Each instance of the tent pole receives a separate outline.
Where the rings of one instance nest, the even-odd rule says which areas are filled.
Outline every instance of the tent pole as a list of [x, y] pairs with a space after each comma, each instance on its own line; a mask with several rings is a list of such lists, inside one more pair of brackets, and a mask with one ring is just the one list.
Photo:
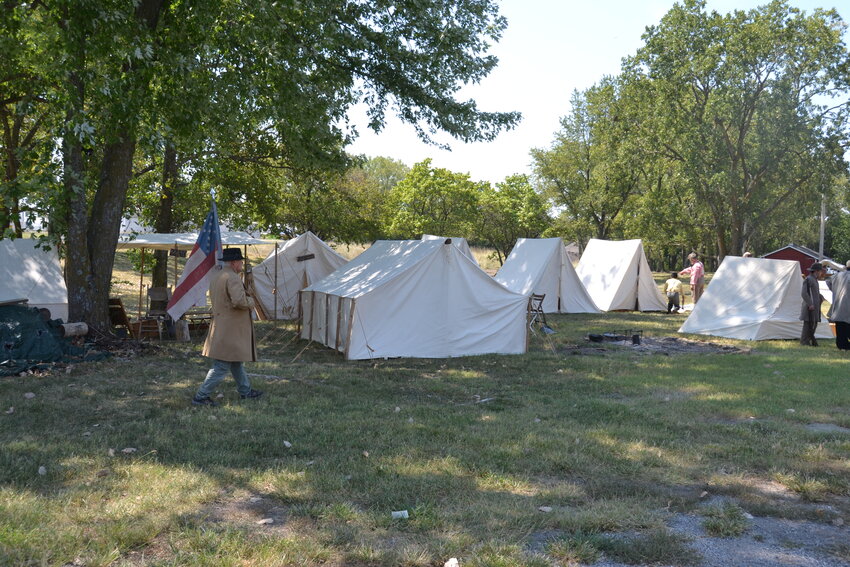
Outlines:
[[[296, 332], [299, 337], [301, 336], [304, 326], [303, 317], [296, 320]], [[302, 290], [298, 290], [298, 299], [299, 309], [301, 304], [303, 300], [304, 295]], [[277, 319], [274, 320], [277, 321]]]
[[353, 334], [354, 321], [356, 306], [356, 300], [351, 298], [350, 305], [348, 327], [347, 333], [348, 339], [344, 351], [344, 359], [349, 361], [350, 350]]
[[248, 272], [250, 268], [250, 263], [247, 257], [247, 245], [243, 245], [243, 252], [244, 264], [245, 268], [242, 273], [243, 284], [247, 284], [248, 278]]
[[139, 294], [138, 313], [138, 319], [141, 320], [142, 316], [143, 292], [144, 271], [145, 261], [145, 248], [141, 248], [141, 257], [140, 280]]
[[325, 293], [325, 345], [330, 347], [329, 325], [330, 319], [330, 302], [331, 298], [330, 294]]
[[[279, 319], [278, 314], [278, 247], [278, 241], [275, 242], [274, 281], [273, 297], [274, 305], [274, 315], [273, 319], [276, 321]], [[299, 294], [299, 312], [300, 310], [300, 292]]]
[[340, 329], [342, 320], [341, 319], [342, 315], [343, 297], [340, 295], [337, 304], [337, 320], [336, 325], [335, 350], [340, 351]]

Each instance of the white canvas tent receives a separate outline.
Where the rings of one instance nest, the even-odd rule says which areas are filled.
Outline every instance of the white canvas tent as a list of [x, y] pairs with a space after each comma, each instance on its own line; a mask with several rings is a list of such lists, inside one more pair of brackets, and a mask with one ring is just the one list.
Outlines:
[[0, 302], [27, 298], [29, 306], [50, 309], [52, 319], [68, 320], [68, 296], [65, 282], [56, 249], [46, 250], [35, 247], [39, 240], [22, 238], [13, 240], [8, 239], [0, 240]]
[[253, 268], [253, 279], [256, 296], [269, 319], [294, 319], [300, 316], [298, 296], [300, 290], [320, 280], [349, 261], [340, 255], [312, 232], [308, 231], [288, 241], [281, 247], [272, 253], [262, 262]]
[[365, 359], [383, 357], [439, 358], [490, 353], [517, 354], [526, 352], [528, 298], [507, 289], [490, 277], [452, 245], [440, 240], [409, 241], [378, 241], [359, 256], [322, 280], [301, 291], [303, 322], [301, 337], [319, 342], [344, 353], [346, 359]]
[[653, 311], [666, 311], [666, 302], [654, 280], [640, 239], [617, 241], [590, 239], [576, 269], [579, 277], [596, 305], [603, 311], [626, 310]]
[[[727, 256], [716, 271], [705, 291], [678, 332], [700, 334], [747, 340], [799, 339], [802, 327], [800, 319], [802, 281], [799, 262], [795, 260], [781, 260]], [[830, 338], [832, 335], [827, 322], [823, 317], [816, 333], [816, 338]]]
[[441, 240], [445, 241], [447, 238], [451, 239], [453, 245], [457, 247], [459, 251], [477, 265], [479, 265], [472, 252], [466, 239], [462, 237], [444, 237], [435, 235], [423, 234], [421, 241], [437, 240]]
[[545, 295], [542, 306], [544, 313], [595, 313], [599, 311], [578, 276], [570, 261], [565, 247], [561, 238], [535, 239], [519, 238], [505, 262], [495, 276], [496, 280], [507, 288], [527, 296], [532, 293]]

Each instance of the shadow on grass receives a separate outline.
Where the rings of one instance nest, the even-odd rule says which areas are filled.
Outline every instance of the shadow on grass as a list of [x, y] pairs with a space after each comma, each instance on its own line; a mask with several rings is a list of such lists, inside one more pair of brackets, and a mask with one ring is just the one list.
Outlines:
[[[266, 397], [239, 402], [230, 378], [221, 384], [221, 408], [193, 408], [188, 401], [208, 368], [196, 345], [172, 347], [154, 359], [103, 362], [74, 368], [71, 374], [2, 381], [2, 400], [15, 411], [2, 416], [0, 531], [19, 553], [11, 558], [70, 562], [79, 555], [107, 565], [110, 548], [123, 554], [168, 534], [172, 556], [204, 550], [260, 562], [262, 554], [299, 541], [311, 543], [316, 562], [325, 556], [355, 563], [427, 563], [475, 550], [521, 545], [534, 534], [601, 533], [663, 529], [666, 510], [691, 510], [719, 475], [768, 478], [778, 469], [824, 483], [826, 495], [846, 492], [847, 482], [834, 474], [849, 450], [837, 437], [816, 436], [800, 427], [808, 414], [831, 415], [831, 408], [848, 402], [846, 392], [835, 388], [845, 373], [846, 361], [825, 349], [798, 351], [780, 343], [761, 344], [753, 355], [636, 356], [627, 349], [592, 357], [555, 355], [540, 341], [525, 356], [487, 356], [441, 360], [344, 361], [335, 353], [260, 324], [260, 361], [248, 366]], [[590, 332], [637, 327], [656, 336], [673, 336], [678, 322], [659, 314], [611, 314], [587, 316], [551, 316], [555, 345], [577, 344]], [[260, 537], [263, 543], [257, 551], [227, 550], [232, 537], [236, 548]], [[767, 509], [768, 491], [750, 499]], [[393, 520], [391, 511], [408, 510], [408, 520]], [[806, 450], [818, 444], [827, 446], [814, 458]], [[210, 541], [205, 529], [223, 535]], [[28, 506], [42, 512], [35, 515], [23, 511]]]

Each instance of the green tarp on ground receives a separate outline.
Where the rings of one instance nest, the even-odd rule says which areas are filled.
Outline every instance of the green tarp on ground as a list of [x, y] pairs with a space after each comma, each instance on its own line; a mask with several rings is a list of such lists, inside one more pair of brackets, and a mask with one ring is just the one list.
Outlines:
[[39, 309], [20, 305], [2, 305], [0, 309], [0, 376], [12, 376], [28, 370], [46, 367], [49, 363], [60, 362], [79, 362], [107, 358], [109, 354], [73, 345], [69, 340], [62, 337], [61, 329], [62, 319], [44, 320]]

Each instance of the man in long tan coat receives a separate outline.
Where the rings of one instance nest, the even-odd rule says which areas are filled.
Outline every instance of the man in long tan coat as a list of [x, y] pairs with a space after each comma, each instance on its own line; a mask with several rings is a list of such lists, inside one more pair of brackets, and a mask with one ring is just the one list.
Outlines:
[[236, 383], [238, 393], [242, 399], [257, 398], [263, 395], [261, 391], [252, 389], [244, 368], [244, 361], [256, 361], [255, 341], [251, 311], [254, 307], [254, 300], [248, 296], [240, 276], [245, 261], [239, 248], [226, 248], [220, 259], [224, 264], [220, 272], [213, 277], [210, 286], [210, 299], [212, 307], [212, 320], [203, 349], [202, 354], [213, 359], [213, 365], [192, 401], [194, 405], [217, 405], [209, 396], [224, 378], [229, 370]]

